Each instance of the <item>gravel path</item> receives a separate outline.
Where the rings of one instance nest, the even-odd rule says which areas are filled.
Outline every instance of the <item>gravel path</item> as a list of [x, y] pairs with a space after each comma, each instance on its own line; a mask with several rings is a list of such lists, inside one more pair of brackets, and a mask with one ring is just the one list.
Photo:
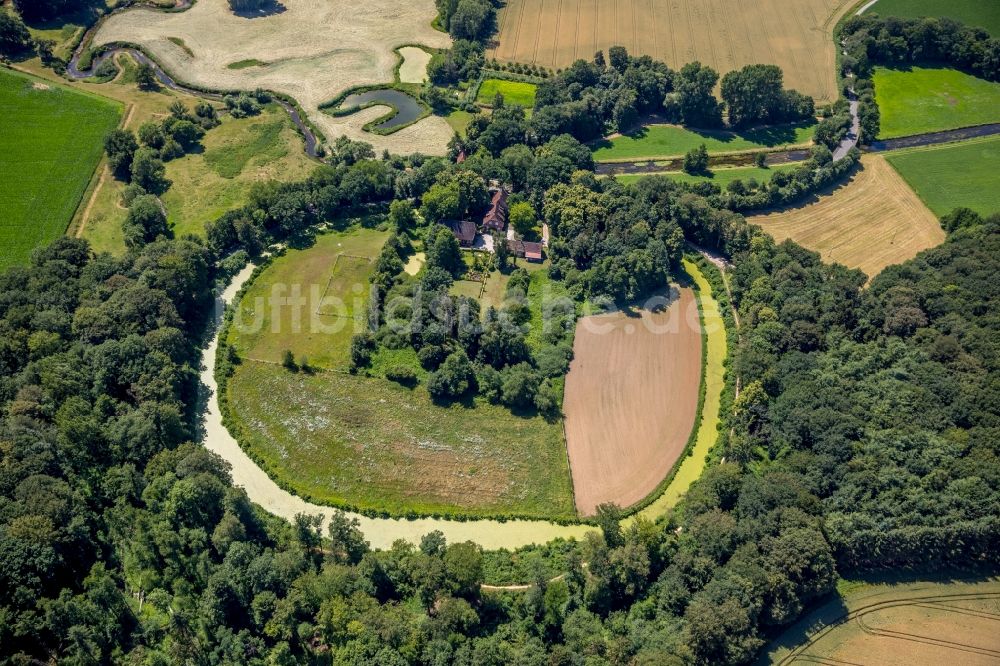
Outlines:
[[[566, 526], [546, 521], [514, 520], [502, 522], [495, 520], [460, 521], [425, 518], [411, 520], [375, 518], [348, 513], [359, 520], [362, 532], [373, 547], [387, 549], [395, 540], [402, 539], [416, 544], [424, 534], [439, 529], [449, 542], [474, 541], [486, 549], [515, 548], [531, 544], [542, 544], [559, 537], [580, 539], [594, 527], [583, 525]], [[335, 509], [310, 503], [281, 488], [245, 453], [223, 424], [216, 395], [218, 389], [214, 375], [214, 370], [218, 339], [216, 335], [204, 351], [202, 360], [201, 383], [208, 394], [202, 424], [202, 438], [206, 447], [223, 458], [232, 466], [231, 473], [234, 484], [245, 489], [250, 499], [275, 515], [290, 520], [298, 513], [320, 514], [328, 521]], [[224, 309], [252, 274], [253, 268], [252, 264], [241, 271], [216, 300], [216, 323], [221, 322]]]

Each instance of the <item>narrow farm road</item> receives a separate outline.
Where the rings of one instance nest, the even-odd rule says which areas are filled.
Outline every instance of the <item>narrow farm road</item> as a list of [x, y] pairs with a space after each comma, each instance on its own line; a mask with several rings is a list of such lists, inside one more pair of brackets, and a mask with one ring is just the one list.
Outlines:
[[[237, 274], [229, 286], [217, 296], [215, 314], [216, 333], [203, 352], [200, 376], [205, 395], [201, 437], [205, 446], [231, 464], [232, 483], [245, 489], [250, 500], [277, 516], [290, 520], [300, 513], [323, 516], [325, 523], [334, 514], [335, 508], [310, 503], [278, 486], [245, 452], [223, 424], [218, 402], [214, 369], [218, 343], [218, 330], [226, 307], [252, 275], [254, 266], [250, 265]], [[598, 529], [591, 525], [565, 525], [539, 520], [476, 520], [462, 521], [430, 518], [406, 519], [375, 518], [348, 512], [349, 517], [358, 519], [361, 531], [374, 548], [388, 549], [398, 538], [415, 544], [428, 532], [440, 530], [450, 542], [472, 541], [487, 549], [512, 548], [544, 543], [560, 537], [582, 539], [586, 533]], [[652, 521], [672, 507], [700, 474], [705, 465], [705, 456], [716, 440], [726, 345], [726, 336], [718, 306], [705, 279], [693, 264], [685, 262], [685, 267], [699, 285], [703, 320], [708, 339], [707, 365], [705, 369], [706, 391], [701, 421], [692, 455], [684, 459], [677, 473], [661, 497], [639, 514]], [[626, 518], [623, 525], [635, 519]]]
[[858, 111], [859, 103], [856, 95], [852, 89], [848, 98], [851, 118], [851, 126], [847, 134], [842, 140], [834, 152], [832, 158], [834, 162], [838, 161], [847, 156], [851, 149], [857, 146], [859, 140], [860, 130], [860, 124]]

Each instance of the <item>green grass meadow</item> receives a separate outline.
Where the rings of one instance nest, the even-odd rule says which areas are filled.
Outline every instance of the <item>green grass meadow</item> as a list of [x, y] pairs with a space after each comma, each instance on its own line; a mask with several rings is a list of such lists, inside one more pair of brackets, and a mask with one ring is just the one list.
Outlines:
[[994, 36], [1000, 36], [1000, 3], [995, 0], [880, 0], [868, 11], [884, 16], [917, 17], [948, 17], [971, 26], [984, 28]]
[[410, 513], [456, 513], [473, 516], [508, 515], [573, 518], [574, 514], [571, 478], [561, 423], [514, 415], [506, 408], [478, 401], [435, 406], [422, 386], [410, 389], [382, 379], [357, 376], [342, 372], [294, 373], [279, 366], [245, 361], [227, 383], [230, 410], [240, 442], [281, 484], [314, 501], [400, 515]]
[[102, 154], [104, 137], [118, 124], [123, 109], [117, 102], [72, 90], [9, 70], [0, 69], [0, 115], [4, 128], [0, 133], [0, 243], [0, 269], [25, 262], [34, 248], [48, 243], [64, 233], [85, 191]]
[[[476, 398], [444, 405], [433, 402], [422, 384], [410, 389], [379, 377], [392, 365], [413, 366], [421, 383], [427, 377], [412, 349], [380, 349], [371, 362], [371, 377], [346, 373], [354, 324], [362, 311], [373, 265], [361, 260], [344, 260], [347, 255], [376, 257], [388, 232], [355, 227], [345, 231], [322, 234], [310, 248], [288, 250], [255, 279], [239, 303], [227, 338], [243, 360], [225, 386], [232, 426], [243, 447], [283, 486], [313, 501], [399, 515], [408, 512], [574, 518], [572, 484], [561, 422], [515, 413]], [[340, 317], [313, 314], [319, 304], [311, 293], [342, 299], [349, 306]], [[277, 364], [285, 348], [308, 357], [312, 372], [292, 372]], [[275, 310], [276, 299], [305, 297], [306, 303], [296, 309], [286, 304]], [[346, 324], [334, 332], [317, 331], [314, 326]], [[542, 271], [533, 273], [533, 288], [542, 282]]]
[[1000, 83], [993, 83], [953, 69], [913, 67], [908, 69], [892, 69], [877, 67], [873, 78], [881, 119], [880, 138], [886, 139], [923, 133], [1000, 122]]
[[497, 92], [503, 95], [505, 103], [530, 108], [534, 106], [537, 85], [531, 83], [494, 79], [485, 79], [477, 93], [476, 103], [491, 105]]
[[785, 146], [807, 144], [812, 141], [816, 125], [815, 121], [778, 126], [755, 128], [737, 132], [721, 130], [695, 130], [674, 125], [648, 125], [625, 135], [599, 141], [592, 145], [595, 161], [618, 161], [642, 159], [653, 159], [680, 156], [704, 143], [709, 153], [725, 153], [772, 149]]
[[1000, 136], [986, 139], [887, 153], [886, 158], [930, 209], [940, 217], [957, 207], [965, 206], [985, 215], [1000, 211]]
[[[341, 264], [338, 255], [376, 258], [388, 236], [386, 231], [356, 227], [349, 230], [319, 235], [312, 246], [305, 249], [289, 249], [283, 256], [276, 258], [268, 269], [254, 281], [238, 305], [233, 325], [229, 331], [228, 342], [234, 346], [242, 357], [270, 363], [280, 363], [284, 350], [290, 350], [298, 358], [305, 356], [310, 365], [323, 369], [344, 370], [350, 363], [350, 338], [363, 328], [363, 322], [357, 321], [367, 299], [367, 286], [375, 264], [348, 258]], [[300, 306], [293, 307], [276, 299], [304, 299]]]
[[629, 174], [615, 176], [616, 180], [624, 184], [632, 184], [650, 175], [664, 176], [678, 182], [687, 183], [711, 182], [724, 189], [731, 181], [755, 179], [759, 182], [768, 182], [776, 172], [793, 170], [798, 167], [800, 163], [792, 163], [772, 166], [767, 168], [750, 167], [722, 168], [713, 170], [710, 176], [694, 175], [683, 172], [667, 172], [647, 174]]

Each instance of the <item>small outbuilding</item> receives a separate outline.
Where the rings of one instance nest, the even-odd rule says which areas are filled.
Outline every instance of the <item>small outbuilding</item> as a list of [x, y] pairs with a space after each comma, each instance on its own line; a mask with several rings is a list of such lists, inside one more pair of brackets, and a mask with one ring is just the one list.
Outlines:
[[524, 258], [530, 262], [537, 263], [543, 261], [543, 247], [541, 243], [535, 242], [512, 239], [508, 241], [508, 247], [514, 256]]

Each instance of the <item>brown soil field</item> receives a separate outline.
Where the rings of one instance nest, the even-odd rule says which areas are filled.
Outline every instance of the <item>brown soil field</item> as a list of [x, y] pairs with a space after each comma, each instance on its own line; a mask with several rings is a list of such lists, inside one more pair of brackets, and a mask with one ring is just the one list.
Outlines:
[[905, 600], [856, 612], [850, 619], [819, 637], [782, 664], [848, 664], [890, 666], [915, 666], [943, 664], [961, 664], [965, 666], [984, 666], [1000, 662], [1000, 593], [984, 593]]
[[696, 419], [702, 360], [702, 334], [693, 290], [672, 288], [670, 306], [658, 311], [642, 310], [584, 317], [578, 322], [574, 342], [574, 356], [566, 381], [564, 402], [565, 428], [577, 510], [582, 515], [593, 515], [598, 504], [610, 501], [624, 508], [639, 502], [655, 490], [681, 456]]
[[[421, 43], [437, 49], [450, 46], [450, 37], [430, 27], [436, 11], [432, 0], [401, 3], [390, 0], [374, 0], [364, 3], [282, 0], [282, 12], [251, 18], [238, 17], [230, 10], [227, 0], [199, 0], [188, 10], [172, 13], [140, 8], [110, 16], [94, 37], [95, 46], [118, 41], [141, 45], [182, 82], [210, 88], [252, 90], [261, 87], [293, 96], [330, 141], [341, 135], [371, 143], [379, 151], [386, 148], [401, 154], [417, 151], [442, 155], [453, 132], [443, 118], [432, 115], [387, 137], [362, 131], [364, 124], [388, 112], [386, 107], [372, 107], [358, 113], [336, 118], [320, 111], [318, 107], [353, 86], [392, 82], [399, 57], [392, 49], [407, 44]], [[252, 59], [263, 64], [232, 70], [228, 65]]]
[[821, 101], [833, 101], [837, 95], [835, 76], [835, 46], [831, 36], [836, 21], [854, 4], [852, 0], [637, 0], [509, 0], [498, 15], [499, 35], [488, 55], [499, 60], [535, 63], [554, 68], [565, 67], [578, 58], [591, 59], [597, 50], [620, 44], [631, 53], [649, 55], [676, 68], [696, 59], [724, 73], [751, 63], [777, 64], [784, 69], [786, 84]]
[[893, 168], [880, 155], [867, 155], [862, 158], [862, 166], [847, 182], [821, 195], [818, 201], [772, 213], [747, 217], [748, 221], [760, 226], [779, 241], [790, 238], [805, 247], [820, 253], [825, 261], [837, 262], [852, 268], [859, 268], [872, 278], [887, 266], [908, 260], [923, 250], [943, 242], [945, 235], [937, 219]]

